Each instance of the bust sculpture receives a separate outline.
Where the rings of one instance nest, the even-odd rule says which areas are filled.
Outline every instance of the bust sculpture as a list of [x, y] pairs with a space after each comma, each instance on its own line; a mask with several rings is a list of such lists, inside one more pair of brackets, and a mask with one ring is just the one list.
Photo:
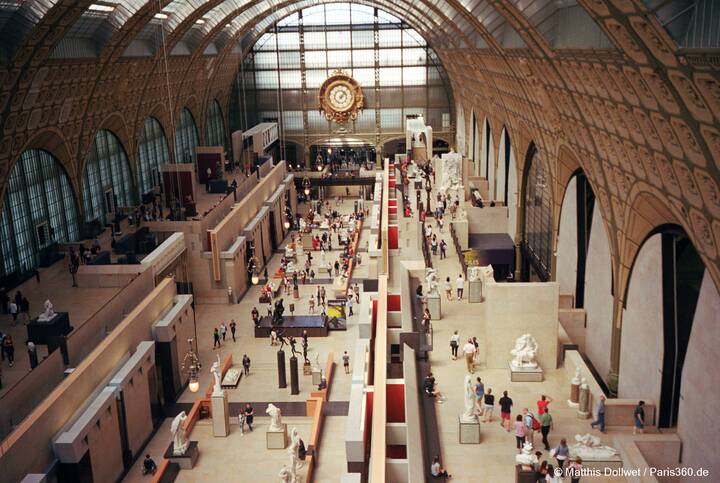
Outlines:
[[219, 354], [216, 361], [212, 365], [210, 371], [214, 378], [214, 382], [213, 391], [212, 395], [215, 396], [222, 395], [221, 380], [222, 375], [220, 367]]
[[529, 334], [524, 334], [516, 340], [515, 346], [511, 351], [512, 359], [511, 364], [514, 369], [532, 368], [533, 369], [539, 367], [535, 359], [536, 358], [538, 347], [536, 340]]
[[463, 389], [464, 393], [464, 411], [460, 418], [462, 422], [476, 422], [477, 418], [475, 414], [475, 393], [472, 382], [472, 375], [466, 374], [464, 380], [464, 385]]
[[266, 413], [271, 417], [270, 425], [268, 430], [272, 432], [282, 431], [283, 429], [281, 417], [281, 411], [278, 407], [271, 403], [266, 407]]
[[525, 466], [529, 466], [531, 467], [539, 462], [533, 451], [533, 446], [531, 442], [526, 442], [523, 446], [521, 453], [516, 455], [516, 463]]
[[189, 442], [185, 433], [184, 423], [187, 418], [186, 412], [182, 410], [174, 419], [171, 425], [171, 433], [173, 441], [173, 456], [180, 456], [184, 454], [189, 446]]
[[55, 314], [54, 310], [53, 309], [53, 305], [48, 299], [44, 302], [44, 306], [45, 310], [38, 316], [38, 320], [41, 321], [47, 321], [53, 318]]
[[618, 451], [611, 447], [602, 445], [600, 438], [591, 434], [586, 434], [584, 435], [576, 435], [575, 437], [576, 443], [570, 446], [570, 454], [574, 457], [579, 457], [583, 460], [606, 460], [614, 458], [618, 455]]
[[428, 288], [427, 292], [427, 296], [435, 296], [439, 297], [438, 286], [438, 281], [437, 270], [433, 268], [426, 268], [426, 272], [425, 281]]

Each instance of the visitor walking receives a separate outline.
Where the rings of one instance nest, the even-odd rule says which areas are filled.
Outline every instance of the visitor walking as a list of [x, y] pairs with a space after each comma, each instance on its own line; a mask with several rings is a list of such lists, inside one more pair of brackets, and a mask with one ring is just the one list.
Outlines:
[[254, 410], [251, 404], [250, 403], [246, 403], [244, 411], [245, 421], [250, 431], [253, 431], [252, 425], [254, 417]]
[[495, 397], [492, 393], [492, 389], [488, 388], [484, 396], [484, 415], [483, 422], [492, 422], [492, 418], [494, 410]]
[[465, 359], [467, 367], [467, 371], [472, 374], [474, 371], [474, 363], [475, 347], [472, 341], [472, 339], [468, 339], [467, 343], [463, 346], [463, 352]]
[[546, 450], [549, 451], [550, 449], [550, 445], [548, 440], [548, 436], [551, 429], [553, 425], [553, 421], [548, 408], [545, 408], [544, 412], [539, 416], [539, 420], [541, 427], [542, 441]]
[[348, 351], [345, 351], [342, 357], [343, 361], [343, 365], [345, 370], [345, 373], [348, 374], [350, 373], [349, 364], [350, 358], [347, 352]]
[[477, 377], [475, 386], [474, 391], [475, 389], [475, 403], [476, 411], [479, 415], [483, 415], [483, 399], [485, 391], [484, 385], [480, 377]]
[[562, 438], [558, 446], [552, 450], [551, 454], [555, 457], [558, 467], [562, 472], [565, 462], [569, 456], [569, 448], [567, 445], [566, 439]]
[[24, 296], [23, 296], [21, 300], [21, 304], [20, 305], [19, 310], [22, 314], [23, 318], [25, 324], [29, 323], [30, 319], [30, 303], [28, 299]]
[[220, 339], [220, 334], [218, 328], [214, 328], [213, 332], [213, 336], [214, 342], [213, 349], [214, 349], [221, 346]]
[[550, 397], [543, 394], [542, 396], [541, 394], [541, 399], [537, 401], [538, 414], [541, 415], [546, 411], [549, 405], [552, 401]]
[[315, 295], [313, 294], [311, 294], [309, 300], [308, 305], [309, 303], [309, 312], [312, 314], [314, 314], [315, 310]]
[[230, 326], [230, 330], [233, 342], [236, 342], [236, 323], [234, 319], [231, 319]]
[[349, 298], [348, 296], [346, 303], [348, 310], [348, 316], [353, 316], [353, 311], [354, 299], [351, 295]]
[[540, 428], [539, 421], [535, 417], [533, 413], [528, 410], [528, 408], [523, 408], [523, 420], [525, 427], [525, 440], [530, 443], [534, 445], [534, 432]]
[[459, 274], [457, 280], [456, 278], [456, 282], [457, 296], [458, 300], [462, 300], [463, 296], [464, 288], [465, 281], [462, 274]]
[[458, 330], [455, 330], [453, 334], [451, 336], [450, 341], [451, 353], [453, 360], [456, 360], [457, 358], [458, 349], [459, 345], [459, 337]]
[[525, 442], [525, 425], [523, 421], [523, 415], [518, 414], [515, 421], [514, 426], [516, 441], [516, 447], [520, 453]]
[[581, 476], [583, 467], [582, 465], [582, 461], [581, 457], [577, 456], [572, 460], [570, 462], [566, 470], [566, 475], [571, 477], [571, 483], [579, 483]]
[[28, 341], [27, 346], [28, 355], [30, 363], [31, 370], [38, 366], [38, 358], [36, 346], [32, 341]]
[[596, 408], [597, 418], [591, 423], [591, 427], [594, 429], [597, 425], [602, 433], [605, 433], [605, 403], [606, 399], [604, 395], [601, 395], [598, 401]]
[[244, 374], [245, 376], [249, 376], [250, 372], [251, 359], [246, 355], [248, 354], [244, 354], [242, 361], [242, 365], [244, 370]]
[[643, 400], [640, 400], [634, 411], [633, 416], [634, 421], [633, 434], [637, 434], [638, 430], [642, 434], [644, 433], [645, 417], [644, 407], [645, 403]]
[[10, 334], [6, 334], [3, 341], [3, 345], [2, 349], [3, 349], [5, 356], [9, 363], [9, 366], [12, 367], [14, 366], [14, 350], [15, 352], [14, 344], [12, 338]]
[[11, 300], [8, 306], [8, 310], [12, 317], [12, 321], [11, 325], [13, 328], [16, 324], [18, 315], [18, 305], [16, 304], [14, 300]]
[[501, 427], [505, 427], [508, 432], [511, 430], [511, 412], [513, 404], [513, 400], [509, 397], [507, 391], [503, 391], [503, 397], [499, 398], [499, 403], [501, 415], [501, 422], [500, 420]]
[[447, 248], [447, 244], [444, 239], [442, 240], [441, 241], [439, 246], [440, 250], [440, 259], [444, 259], [447, 258], [446, 252]]
[[224, 323], [225, 322], [221, 322], [219, 329], [220, 335], [222, 339], [223, 343], [226, 339], [227, 327]]
[[450, 277], [446, 277], [446, 280], [444, 286], [445, 291], [446, 295], [448, 301], [452, 301], [452, 286], [450, 281]]

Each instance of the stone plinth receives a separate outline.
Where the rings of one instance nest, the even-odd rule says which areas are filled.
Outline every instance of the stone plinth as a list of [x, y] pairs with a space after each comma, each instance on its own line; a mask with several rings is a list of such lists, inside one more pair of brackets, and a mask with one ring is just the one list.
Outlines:
[[199, 456], [198, 441], [190, 441], [189, 446], [183, 455], [173, 455], [173, 443], [171, 442], [164, 455], [165, 458], [170, 460], [171, 463], [177, 463], [181, 469], [192, 469], [194, 466]]
[[452, 221], [458, 241], [462, 250], [467, 250], [469, 246], [469, 234], [468, 221], [466, 217], [462, 219], [454, 220]]
[[619, 455], [613, 456], [615, 457], [604, 459], [597, 459], [587, 458], [583, 456], [582, 460], [583, 467], [589, 469], [594, 469], [598, 470], [603, 471], [607, 468], [614, 470], [618, 470], [623, 467], [623, 463], [622, 459]]
[[459, 431], [459, 444], [480, 444], [480, 434], [481, 432], [480, 423], [475, 417], [475, 421], [465, 421], [462, 417], [458, 417]]
[[535, 483], [537, 480], [537, 474], [534, 470], [530, 469], [523, 469], [523, 465], [516, 465], [515, 478], [515, 483]]
[[320, 384], [322, 375], [321, 370], [317, 369], [313, 369], [312, 372], [312, 386], [316, 386]]
[[441, 299], [439, 294], [437, 295], [428, 295], [426, 298], [427, 303], [427, 307], [430, 313], [431, 320], [441, 320]]
[[541, 367], [533, 368], [518, 368], [514, 367], [510, 362], [509, 366], [511, 374], [511, 382], [543, 382], [543, 371]]
[[213, 435], [216, 437], [227, 437], [229, 434], [229, 410], [227, 394], [224, 390], [219, 394], [213, 394], [211, 397], [211, 408], [213, 431]]
[[287, 425], [283, 423], [281, 430], [274, 431], [268, 430], [266, 433], [266, 449], [283, 449], [287, 447], [288, 438], [287, 431]]
[[482, 282], [479, 280], [476, 280], [467, 282], [468, 292], [468, 299], [470, 303], [478, 303], [482, 302]]

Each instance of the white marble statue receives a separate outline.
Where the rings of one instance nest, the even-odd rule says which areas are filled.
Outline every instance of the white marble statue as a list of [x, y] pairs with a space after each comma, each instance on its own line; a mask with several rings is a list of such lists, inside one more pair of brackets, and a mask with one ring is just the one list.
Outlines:
[[476, 281], [480, 280], [481, 278], [482, 271], [482, 267], [478, 266], [470, 266], [467, 270], [468, 280], [469, 282]]
[[591, 434], [587, 434], [583, 435], [576, 435], [575, 437], [576, 443], [570, 446], [570, 454], [574, 457], [580, 457], [583, 461], [590, 460], [606, 460], [615, 458], [618, 454], [617, 450], [608, 446], [602, 445], [600, 438]]
[[516, 455], [516, 464], [531, 466], [538, 463], [538, 460], [534, 453], [532, 443], [526, 442], [523, 446], [521, 453]]
[[315, 372], [320, 372], [323, 370], [322, 369], [319, 362], [319, 353], [316, 353], [312, 367], [312, 371]]
[[298, 259], [304, 256], [304, 248], [300, 239], [299, 237], [298, 239], [295, 243], [295, 249]]
[[186, 412], [182, 410], [174, 419], [171, 425], [171, 433], [173, 440], [173, 456], [179, 456], [184, 455], [189, 445], [189, 441], [185, 433], [184, 423], [187, 418]]
[[454, 202], [456, 199], [460, 199], [459, 192], [462, 188], [462, 179], [461, 168], [462, 158], [459, 154], [452, 153], [442, 155], [441, 179], [437, 190], [438, 192], [447, 196]]
[[285, 273], [290, 274], [295, 273], [297, 270], [293, 261], [292, 260], [288, 260], [285, 267]]
[[427, 296], [435, 296], [439, 297], [438, 286], [438, 280], [437, 269], [431, 268], [426, 268], [426, 272], [425, 279], [427, 290]]
[[275, 432], [282, 431], [283, 427], [281, 417], [281, 411], [278, 407], [271, 403], [266, 407], [266, 412], [271, 418], [270, 425], [268, 431]]
[[53, 304], [47, 299], [44, 303], [44, 305], [45, 311], [41, 313], [38, 317], [39, 322], [40, 321], [47, 321], [53, 318], [55, 314], [54, 310], [53, 309]]
[[466, 374], [464, 380], [464, 385], [463, 389], [464, 393], [464, 411], [460, 418], [462, 422], [477, 422], [477, 418], [475, 414], [475, 392], [472, 381], [472, 375]]
[[307, 225], [306, 220], [305, 222], [304, 218], [300, 218], [299, 224], [300, 228], [300, 231], [304, 233], [306, 231]]
[[300, 437], [297, 428], [293, 428], [291, 432], [291, 441], [288, 449], [288, 453], [290, 456], [290, 470], [291, 482], [294, 483], [297, 481], [297, 470], [302, 467], [302, 463], [300, 462], [298, 454], [299, 450]]
[[571, 381], [571, 385], [575, 385], [579, 386], [581, 382], [581, 374], [580, 369], [581, 368], [577, 367], [576, 368], [574, 376]]
[[511, 364], [514, 369], [518, 369], [537, 368], [538, 366], [536, 359], [538, 348], [537, 342], [531, 334], [524, 334], [516, 340], [515, 347], [511, 350], [511, 354], [513, 357]]
[[286, 466], [283, 466], [278, 475], [279, 481], [279, 483], [290, 483], [291, 474]]
[[322, 267], [326, 266], [326, 258], [325, 260], [326, 254], [324, 249], [321, 249], [320, 256], [320, 266]]
[[220, 367], [219, 354], [216, 361], [212, 365], [210, 371], [214, 378], [214, 382], [213, 391], [212, 395], [215, 396], [222, 395], [221, 380], [222, 376]]

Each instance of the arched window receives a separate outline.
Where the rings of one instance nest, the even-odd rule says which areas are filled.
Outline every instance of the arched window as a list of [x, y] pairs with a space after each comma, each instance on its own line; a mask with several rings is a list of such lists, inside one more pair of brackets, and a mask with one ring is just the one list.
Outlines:
[[161, 125], [157, 119], [150, 117], [145, 120], [142, 136], [139, 144], [138, 187], [141, 195], [150, 191], [154, 186], [158, 185], [160, 181], [158, 172], [159, 166], [170, 162], [168, 145]]
[[[549, 280], [551, 274], [553, 218], [552, 209], [552, 195], [549, 175], [533, 143], [528, 150], [525, 168], [525, 174], [523, 182], [523, 255], [523, 278], [527, 280], [537, 278], [543, 281]], [[531, 276], [530, 267], [534, 272]]]
[[78, 213], [73, 191], [68, 177], [59, 161], [46, 151], [35, 149], [24, 151], [14, 167], [9, 178], [0, 221], [0, 248], [2, 252], [2, 272], [6, 274], [23, 271], [38, 266], [38, 253], [44, 248], [56, 242], [76, 241], [79, 237]]
[[226, 135], [223, 117], [220, 105], [217, 100], [213, 100], [208, 115], [206, 127], [206, 135], [207, 145], [212, 146], [226, 146]]
[[103, 129], [97, 132], [86, 161], [83, 177], [83, 202], [86, 222], [97, 219], [104, 224], [111, 220], [106, 215], [116, 212], [118, 207], [125, 207], [132, 206], [135, 200], [128, 158], [122, 145], [115, 135], [111, 132]]
[[198, 134], [196, 124], [192, 115], [188, 108], [183, 108], [178, 122], [175, 129], [175, 163], [195, 163], [196, 157], [196, 148], [198, 145]]

